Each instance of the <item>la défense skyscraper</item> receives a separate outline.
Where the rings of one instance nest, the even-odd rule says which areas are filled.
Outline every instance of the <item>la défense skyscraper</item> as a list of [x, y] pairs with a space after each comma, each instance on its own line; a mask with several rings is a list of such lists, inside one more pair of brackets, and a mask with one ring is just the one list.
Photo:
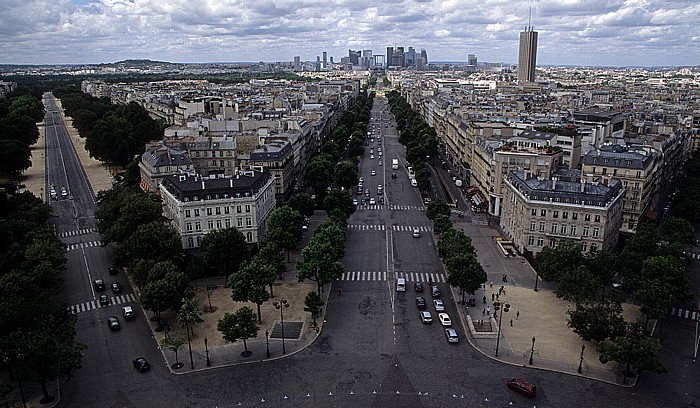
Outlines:
[[520, 37], [518, 63], [518, 82], [521, 84], [529, 82], [534, 82], [535, 78], [536, 58], [537, 50], [538, 32], [533, 30], [532, 26], [528, 25], [524, 32], [520, 32]]

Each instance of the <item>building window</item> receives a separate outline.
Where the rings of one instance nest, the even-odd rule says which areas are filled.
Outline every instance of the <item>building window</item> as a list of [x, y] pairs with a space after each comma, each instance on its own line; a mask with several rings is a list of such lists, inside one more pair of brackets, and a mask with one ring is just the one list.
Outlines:
[[220, 167], [224, 167], [225, 160], [224, 162], [224, 160], [220, 160], [219, 163]]
[[229, 206], [225, 206], [224, 209], [224, 214], [229, 214], [230, 212]]
[[568, 211], [563, 211], [562, 214], [562, 218], [564, 219], [568, 219]]
[[211, 216], [212, 214], [212, 208], [207, 208], [206, 210], [207, 216]]
[[541, 212], [541, 216], [545, 217], [547, 212], [547, 210], [546, 209], [542, 209]]
[[543, 237], [538, 237], [537, 244], [538, 247], [542, 247], [544, 243], [544, 241]]
[[246, 217], [246, 225], [247, 227], [251, 227], [252, 225], [252, 218], [250, 217]]
[[536, 223], [535, 221], [531, 221], [530, 224], [530, 230], [533, 231], [534, 231], [536, 227]]
[[529, 236], [528, 239], [528, 246], [533, 246], [535, 241], [534, 238], [534, 236]]
[[200, 230], [201, 232], [201, 224], [198, 220], [196, 223], [195, 221], [195, 230], [199, 232]]
[[600, 223], [601, 219], [600, 215], [595, 215], [595, 218], [594, 219], [596, 223]]
[[199, 209], [195, 209], [194, 211], [194, 215], [195, 217], [199, 217], [200, 215], [200, 211]]
[[566, 235], [567, 233], [567, 227], [566, 225], [562, 225], [561, 228], [560, 232], [562, 235]]
[[559, 211], [555, 210], [554, 212], [553, 210], [553, 218], [558, 218], [559, 214]]
[[573, 212], [572, 215], [572, 220], [574, 220], [574, 221], [578, 219], [578, 214], [577, 212]]
[[581, 250], [582, 252], [586, 252], [587, 248], [587, 244], [586, 242], [582, 242], [581, 245]]
[[571, 234], [572, 236], [576, 236], [577, 228], [576, 226], [571, 226]]
[[186, 224], [186, 231], [188, 232], [192, 232], [192, 224], [193, 223], [189, 222], [187, 223]]
[[239, 227], [239, 228], [243, 226], [243, 223], [242, 218], [238, 217], [237, 220], [237, 227]]
[[536, 216], [537, 212], [537, 209], [533, 208], [531, 210], [531, 214], [532, 216]]
[[221, 219], [217, 219], [216, 222], [217, 229], [221, 229], [222, 227], [222, 221]]
[[549, 247], [554, 248], [555, 248], [557, 244], [556, 239], [552, 238], [550, 238], [549, 243]]
[[197, 236], [197, 247], [201, 247], [201, 242], [202, 238], [201, 236]]
[[585, 226], [584, 228], [583, 226], [583, 231], [582, 236], [587, 237], [588, 237], [589, 233], [589, 227]]
[[230, 228], [231, 226], [231, 222], [230, 218], [226, 218], [225, 221], [225, 226], [226, 228]]
[[208, 229], [208, 230], [212, 230], [214, 229], [214, 225], [213, 220], [211, 220], [211, 219], [207, 221]]
[[593, 243], [591, 245], [591, 252], [596, 252], [597, 250], [597, 244]]
[[215, 209], [215, 213], [216, 215], [220, 215], [221, 213], [221, 207], [218, 207], [218, 205]]
[[247, 212], [248, 214], [251, 210], [251, 207], [248, 203], [245, 207], [246, 214]]
[[246, 237], [247, 242], [249, 242], [249, 243], [253, 241], [252, 233], [251, 232], [247, 232]]
[[557, 223], [553, 223], [551, 227], [551, 231], [552, 233], [556, 233], [557, 231], [558, 225]]
[[586, 213], [585, 215], [584, 213], [584, 219], [586, 222], [590, 222], [591, 219], [590, 214]]
[[194, 239], [192, 237], [188, 237], [187, 242], [188, 242], [188, 246], [189, 248], [193, 248], [194, 246]]
[[599, 236], [599, 228], [593, 228], [592, 235], [594, 238], [598, 238]]
[[539, 227], [539, 231], [544, 231], [545, 229], [545, 222], [540, 222]]
[[191, 217], [191, 210], [185, 210], [185, 217], [187, 218]]
[[237, 205], [236, 208], [236, 213], [241, 213], [242, 211], [242, 207], [239, 205]]

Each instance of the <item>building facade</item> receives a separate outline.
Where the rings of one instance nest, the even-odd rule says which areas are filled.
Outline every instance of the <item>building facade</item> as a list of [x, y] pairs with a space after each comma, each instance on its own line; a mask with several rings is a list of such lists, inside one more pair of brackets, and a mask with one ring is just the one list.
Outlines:
[[520, 36], [518, 62], [518, 82], [521, 84], [534, 82], [535, 80], [536, 59], [538, 36], [538, 32], [533, 30], [532, 26], [528, 26], [525, 31], [520, 32]]

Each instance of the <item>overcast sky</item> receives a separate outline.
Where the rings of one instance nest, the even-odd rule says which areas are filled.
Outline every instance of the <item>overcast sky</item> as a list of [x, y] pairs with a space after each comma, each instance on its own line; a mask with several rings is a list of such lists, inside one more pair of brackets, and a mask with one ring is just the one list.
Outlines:
[[476, 54], [479, 61], [517, 63], [518, 35], [528, 24], [528, 9], [532, 8], [532, 25], [539, 34], [537, 64], [667, 66], [700, 65], [700, 0], [349, 0], [0, 0], [0, 63], [25, 64], [103, 63], [129, 59], [147, 59], [176, 62], [290, 61], [297, 55], [303, 60], [313, 60], [325, 51], [338, 62], [349, 50], [371, 49], [376, 54], [385, 54], [387, 46], [394, 45], [426, 49], [429, 61], [466, 61], [468, 54]]

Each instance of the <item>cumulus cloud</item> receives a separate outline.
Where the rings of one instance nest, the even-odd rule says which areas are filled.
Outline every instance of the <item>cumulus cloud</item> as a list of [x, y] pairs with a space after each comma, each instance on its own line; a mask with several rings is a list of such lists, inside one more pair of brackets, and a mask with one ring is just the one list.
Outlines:
[[517, 59], [518, 33], [530, 22], [539, 33], [538, 62], [542, 64], [576, 64], [641, 65], [690, 65], [700, 60], [700, 2], [692, 0], [544, 0], [525, 2], [506, 0], [136, 0], [4, 0], [0, 6], [0, 63], [86, 63], [109, 62], [127, 58], [148, 58], [178, 62], [237, 61], [291, 61], [296, 54], [305, 60], [313, 60], [325, 50], [338, 61], [351, 49], [372, 49], [377, 54], [394, 45], [427, 49], [430, 61], [465, 61], [467, 54], [476, 53], [481, 61], [514, 63]]

